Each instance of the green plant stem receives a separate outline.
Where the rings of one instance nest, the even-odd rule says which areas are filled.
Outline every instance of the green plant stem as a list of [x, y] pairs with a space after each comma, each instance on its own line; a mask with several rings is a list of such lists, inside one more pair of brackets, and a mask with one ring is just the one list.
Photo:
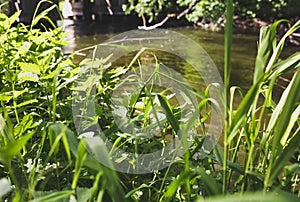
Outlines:
[[[230, 161], [234, 162], [236, 161], [238, 157], [238, 153], [241, 142], [241, 135], [239, 135], [238, 138], [237, 142], [235, 146], [235, 151], [234, 149], [232, 160]], [[228, 178], [231, 179], [233, 173], [231, 169], [230, 171], [229, 169]], [[241, 133], [242, 135], [242, 132]]]
[[226, 19], [225, 32], [224, 63], [224, 110], [225, 110], [224, 114], [225, 118], [224, 131], [224, 148], [223, 169], [222, 188], [222, 192], [224, 195], [227, 189], [227, 167], [228, 145], [227, 139], [228, 131], [228, 124], [229, 124], [227, 108], [228, 104], [228, 92], [230, 79], [231, 59], [231, 49], [232, 35], [233, 13], [233, 4], [232, 0], [227, 0], [226, 3]]
[[13, 100], [14, 113], [15, 113], [17, 123], [20, 123], [18, 114], [17, 109], [17, 97], [13, 94], [15, 94], [15, 87], [14, 82], [12, 82], [12, 86]]

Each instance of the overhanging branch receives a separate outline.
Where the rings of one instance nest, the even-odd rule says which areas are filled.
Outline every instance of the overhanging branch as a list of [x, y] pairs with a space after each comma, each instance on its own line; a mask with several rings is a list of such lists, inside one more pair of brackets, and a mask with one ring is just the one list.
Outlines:
[[138, 26], [138, 29], [149, 30], [151, 30], [157, 28], [161, 26], [165, 23], [171, 18], [176, 17], [178, 19], [179, 19], [183, 16], [189, 13], [196, 4], [202, 0], [195, 0], [187, 7], [189, 8], [187, 8], [180, 13], [178, 14], [169, 14], [160, 22], [153, 25], [149, 26], [146, 25], [146, 21], [144, 15], [142, 15], [143, 25], [144, 26]]

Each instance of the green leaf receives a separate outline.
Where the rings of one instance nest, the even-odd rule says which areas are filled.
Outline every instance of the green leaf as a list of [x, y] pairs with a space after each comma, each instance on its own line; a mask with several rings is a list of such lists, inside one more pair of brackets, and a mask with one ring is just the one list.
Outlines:
[[30, 81], [35, 82], [39, 81], [39, 78], [37, 74], [30, 72], [20, 72], [18, 75], [18, 79], [21, 81]]
[[76, 190], [77, 201], [80, 202], [85, 202], [89, 200], [91, 192], [92, 191], [91, 188], [85, 188], [77, 187]]
[[24, 44], [18, 49], [18, 53], [16, 54], [18, 58], [19, 57], [20, 57], [26, 54], [30, 48], [32, 43], [30, 42], [26, 42], [28, 41], [24, 42]]
[[75, 166], [75, 171], [73, 180], [72, 185], [72, 189], [75, 189], [76, 188], [77, 184], [80, 174], [81, 169], [87, 156], [87, 155], [83, 142], [81, 141], [78, 146], [77, 155]]
[[199, 167], [198, 166], [195, 170], [201, 177], [201, 179], [205, 185], [205, 189], [209, 192], [210, 195], [216, 195], [221, 194], [221, 189], [218, 184], [216, 179], [215, 178], [215, 177], [208, 175], [204, 169]]
[[2, 93], [0, 95], [0, 101], [8, 101], [12, 99], [14, 97], [11, 95], [6, 95]]
[[37, 99], [33, 99], [31, 100], [25, 101], [15, 106], [18, 108], [23, 107], [30, 104], [38, 102], [38, 100]]
[[174, 115], [171, 109], [170, 105], [165, 96], [163, 96], [159, 94], [157, 94], [157, 96], [161, 105], [164, 110], [166, 114], [167, 118], [175, 132], [178, 133], [179, 131], [179, 123], [175, 116]]
[[300, 52], [296, 52], [287, 58], [275, 64], [273, 68], [271, 69], [273, 70], [268, 77], [271, 79], [275, 77], [277, 78], [279, 75], [283, 74], [288, 71], [296, 69], [300, 67]]
[[292, 130], [295, 124], [299, 118], [300, 116], [300, 105], [299, 105], [292, 114], [289, 122], [286, 128], [285, 132], [282, 136], [280, 142], [282, 146], [285, 146], [287, 142], [289, 137], [290, 137]]
[[9, 17], [9, 22], [11, 26], [15, 21], [16, 23], [16, 21], [20, 15], [21, 13], [21, 11], [19, 11], [15, 12], [12, 16]]
[[[121, 185], [120, 186], [120, 181], [115, 171], [110, 169], [102, 165], [98, 162], [107, 162], [106, 166], [107, 165], [113, 166], [104, 143], [100, 137], [98, 136], [91, 138], [85, 138], [84, 141], [86, 147], [90, 153], [95, 154], [94, 156], [88, 155], [83, 165], [95, 171], [104, 173], [103, 180], [105, 181], [106, 187], [102, 187], [107, 189], [111, 196], [115, 201], [125, 201], [125, 194]], [[67, 136], [69, 146], [72, 153], [77, 159], [78, 157], [79, 140], [72, 131], [62, 124], [55, 124], [51, 127], [56, 126], [53, 128], [66, 127], [65, 132]]]
[[[103, 173], [106, 175], [102, 176], [106, 179], [107, 186], [110, 187], [108, 190], [113, 198], [117, 201], [124, 201], [125, 199], [125, 194], [122, 187], [121, 187], [119, 179], [116, 173], [112, 168], [114, 167], [110, 158], [105, 144], [101, 138], [100, 136], [95, 136], [91, 138], [84, 138], [83, 140], [87, 149], [87, 150], [91, 156], [93, 158], [98, 162], [99, 162], [103, 165], [102, 167]], [[115, 193], [119, 193], [116, 196]]]
[[287, 162], [299, 148], [300, 146], [300, 130], [298, 130], [294, 136], [290, 140], [288, 144], [282, 151], [279, 155], [276, 156], [276, 159], [271, 169], [268, 170], [270, 174], [269, 184], [271, 184], [280, 174], [285, 166], [286, 166]]
[[38, 64], [30, 63], [26, 63], [20, 62], [19, 65], [23, 72], [30, 72], [34, 73], [38, 75], [40, 74], [40, 66], [36, 65]]
[[164, 195], [164, 200], [162, 201], [167, 202], [171, 201], [179, 187], [184, 183], [187, 178], [189, 178], [189, 177], [191, 173], [191, 171], [187, 172], [187, 171], [183, 172], [178, 176], [178, 178], [173, 181], [167, 189], [167, 191]]
[[[270, 56], [274, 50], [276, 45], [276, 29], [279, 24], [283, 22], [287, 22], [287, 20], [280, 20], [278, 21], [277, 21], [269, 27], [262, 27], [260, 31], [259, 43], [258, 47], [258, 51], [256, 59], [255, 69], [254, 70], [253, 83], [256, 83], [258, 80], [263, 74], [267, 65], [268, 60]], [[279, 54], [279, 49], [278, 52]]]
[[[270, 59], [266, 68], [265, 72], [269, 72], [273, 67], [276, 61], [278, 60], [279, 56], [280, 55], [284, 45], [286, 38], [288, 37], [294, 32], [300, 28], [300, 20], [298, 20], [285, 34], [281, 39], [275, 49]], [[280, 22], [286, 21], [288, 20], [280, 20], [276, 22], [270, 27], [276, 26], [274, 29], [276, 29], [277, 26]]]
[[[35, 11], [33, 19], [31, 24], [31, 28], [37, 24], [41, 19], [48, 19], [48, 21], [54, 25], [53, 22], [46, 16], [48, 15], [50, 11], [54, 10], [57, 6], [55, 4], [50, 7], [42, 11], [40, 14], [36, 15], [37, 13], [37, 11], [39, 9], [36, 9], [36, 11]], [[53, 5], [53, 2], [49, 1], [41, 1], [38, 5], [37, 7], [38, 8], [39, 8], [41, 3], [46, 2], [52, 3]]]
[[274, 180], [283, 168], [286, 162], [291, 156], [296, 149], [299, 149], [300, 135], [299, 130], [296, 135], [295, 134], [286, 147], [282, 150], [283, 146], [280, 141], [285, 132], [289, 125], [292, 114], [295, 108], [295, 103], [299, 102], [300, 96], [299, 92], [300, 84], [300, 71], [297, 71], [294, 76], [290, 83], [284, 92], [281, 99], [272, 115], [270, 122], [266, 131], [270, 131], [274, 130], [272, 145], [272, 154], [270, 162], [270, 167], [268, 168], [265, 180], [265, 186], [271, 186]]
[[12, 141], [8, 142], [6, 146], [4, 148], [0, 148], [0, 159], [4, 164], [8, 163], [7, 160], [13, 159], [16, 155], [20, 153], [21, 150], [27, 143], [35, 133], [35, 131], [31, 131], [31, 132], [27, 134], [20, 137], [14, 141]]
[[57, 202], [62, 200], [63, 199], [69, 198], [72, 194], [74, 194], [76, 193], [72, 190], [67, 190], [63, 191], [58, 191], [48, 194], [44, 196], [38, 197], [36, 197], [32, 200], [29, 202]]

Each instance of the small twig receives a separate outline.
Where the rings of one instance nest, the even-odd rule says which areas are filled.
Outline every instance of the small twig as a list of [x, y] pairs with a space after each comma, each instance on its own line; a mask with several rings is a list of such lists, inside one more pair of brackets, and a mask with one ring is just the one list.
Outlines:
[[75, 51], [74, 54], [82, 56], [86, 56], [86, 54], [81, 53], [81, 52], [93, 49], [97, 47], [97, 45], [93, 45], [95, 46], [91, 46]]

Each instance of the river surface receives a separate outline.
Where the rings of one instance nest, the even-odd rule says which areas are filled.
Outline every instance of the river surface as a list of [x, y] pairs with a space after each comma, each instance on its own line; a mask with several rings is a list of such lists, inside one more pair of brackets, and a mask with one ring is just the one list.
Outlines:
[[[251, 33], [234, 31], [232, 46], [232, 60], [231, 81], [231, 85], [237, 85], [241, 87], [245, 90], [247, 90], [251, 84], [257, 49], [258, 33]], [[70, 52], [99, 44], [125, 31], [132, 30], [137, 26], [135, 24], [124, 29], [120, 29], [121, 24], [117, 24], [115, 27], [111, 26], [92, 25], [88, 26], [81, 26], [71, 25], [67, 27], [67, 30], [70, 34], [68, 38], [73, 40], [66, 49], [66, 52]], [[224, 34], [221, 32], [213, 32], [191, 27], [179, 27], [175, 28], [168, 28], [168, 29], [182, 34], [198, 43], [209, 55], [217, 67], [222, 78], [223, 72], [224, 50]], [[184, 77], [193, 83], [197, 83], [199, 76], [192, 68], [179, 58], [171, 54], [158, 52], [157, 57], [162, 60], [164, 64], [172, 66], [177, 72], [184, 72]], [[285, 53], [286, 56], [290, 54], [295, 49], [289, 48]], [[124, 65], [128, 65], [130, 61], [123, 58]], [[85, 57], [77, 57], [77, 61], [82, 59]]]

